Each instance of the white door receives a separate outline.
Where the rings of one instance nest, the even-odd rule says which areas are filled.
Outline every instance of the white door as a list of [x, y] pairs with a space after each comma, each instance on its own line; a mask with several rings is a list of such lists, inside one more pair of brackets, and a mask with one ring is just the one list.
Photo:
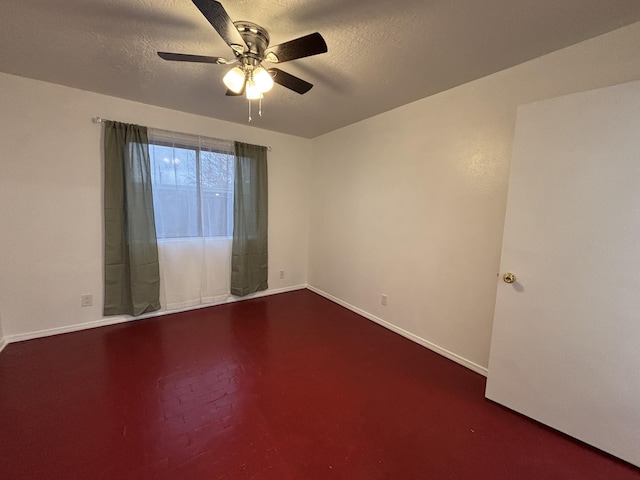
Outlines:
[[[486, 394], [488, 398], [634, 464], [640, 466], [640, 81], [557, 98], [523, 106], [518, 111], [497, 299], [492, 338]], [[517, 282], [509, 284], [502, 281], [504, 272], [515, 273]]]

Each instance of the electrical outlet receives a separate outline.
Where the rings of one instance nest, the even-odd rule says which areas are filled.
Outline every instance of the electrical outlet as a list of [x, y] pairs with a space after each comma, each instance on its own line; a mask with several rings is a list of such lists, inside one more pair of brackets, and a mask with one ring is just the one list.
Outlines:
[[387, 305], [387, 301], [388, 297], [386, 294], [382, 294], [381, 297], [381, 305], [385, 306]]
[[279, 278], [282, 279], [286, 278], [285, 277], [285, 272], [284, 270], [280, 270], [279, 274]]
[[93, 302], [92, 301], [92, 295], [90, 294], [84, 294], [82, 295], [81, 296], [81, 306], [84, 307], [92, 306]]

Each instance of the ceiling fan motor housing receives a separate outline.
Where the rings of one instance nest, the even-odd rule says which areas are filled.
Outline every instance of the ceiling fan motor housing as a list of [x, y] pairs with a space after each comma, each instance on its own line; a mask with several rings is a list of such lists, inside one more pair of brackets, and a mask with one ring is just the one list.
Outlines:
[[232, 45], [238, 56], [243, 58], [243, 64], [248, 65], [257, 66], [264, 60], [265, 52], [268, 47], [270, 39], [266, 30], [262, 27], [251, 22], [243, 21], [236, 21], [234, 24], [245, 42], [248, 49], [244, 49], [244, 47], [239, 45]]

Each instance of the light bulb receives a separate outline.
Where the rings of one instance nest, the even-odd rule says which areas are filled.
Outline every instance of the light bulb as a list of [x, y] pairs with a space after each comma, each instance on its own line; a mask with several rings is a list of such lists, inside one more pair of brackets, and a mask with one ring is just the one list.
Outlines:
[[253, 79], [247, 81], [245, 90], [246, 94], [246, 98], [249, 100], [254, 100], [262, 98], [262, 92], [259, 87]]
[[266, 92], [272, 89], [274, 83], [273, 79], [269, 73], [264, 67], [259, 67], [254, 70], [253, 74], [253, 78], [255, 83], [262, 93]]
[[239, 93], [242, 91], [245, 81], [245, 74], [243, 70], [239, 67], [234, 67], [224, 76], [223, 81], [226, 86], [230, 90], [235, 93]]

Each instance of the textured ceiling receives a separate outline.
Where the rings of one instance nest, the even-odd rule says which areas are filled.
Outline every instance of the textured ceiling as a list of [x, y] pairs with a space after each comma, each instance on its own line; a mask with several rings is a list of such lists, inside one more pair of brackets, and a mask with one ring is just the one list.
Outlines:
[[[316, 85], [303, 96], [277, 85], [265, 96], [263, 117], [254, 116], [253, 126], [305, 137], [316, 136], [640, 20], [640, 0], [430, 0], [222, 0], [231, 19], [252, 21], [268, 29], [272, 46], [317, 31], [327, 40], [329, 53], [281, 64], [280, 68]], [[0, 5], [0, 71], [233, 122], [247, 123], [247, 102], [241, 98], [227, 97], [221, 79], [229, 66], [167, 62], [156, 56], [156, 50], [231, 57], [229, 48], [190, 0], [1, 0]]]

